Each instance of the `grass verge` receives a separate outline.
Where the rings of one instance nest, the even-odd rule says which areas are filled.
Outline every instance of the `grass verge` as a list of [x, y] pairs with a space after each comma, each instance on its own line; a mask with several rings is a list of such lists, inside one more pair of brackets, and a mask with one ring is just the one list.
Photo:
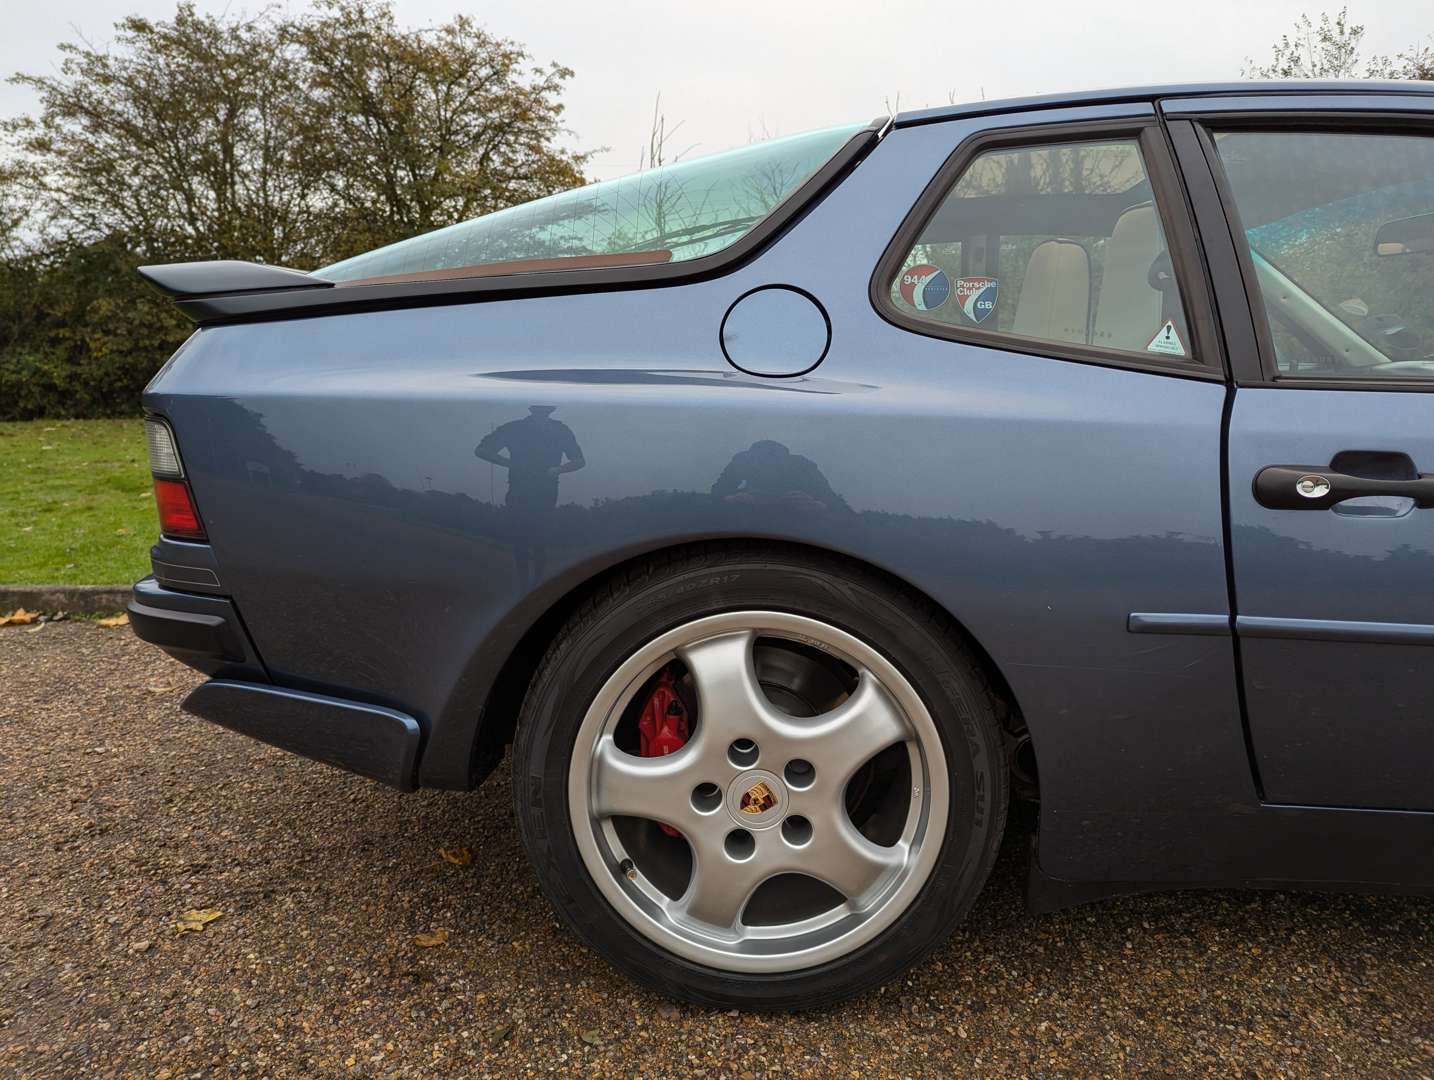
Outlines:
[[141, 420], [140, 419], [0, 422], [0, 584], [49, 585], [126, 585], [148, 573], [148, 550], [158, 532]]

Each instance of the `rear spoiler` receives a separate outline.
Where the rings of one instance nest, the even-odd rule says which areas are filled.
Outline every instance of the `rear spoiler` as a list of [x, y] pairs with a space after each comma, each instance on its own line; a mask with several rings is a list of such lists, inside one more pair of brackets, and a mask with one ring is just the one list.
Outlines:
[[137, 271], [148, 283], [172, 299], [184, 314], [196, 322], [209, 321], [221, 313], [207, 302], [213, 298], [238, 294], [267, 293], [332, 288], [334, 283], [303, 272], [282, 267], [235, 260], [210, 261], [141, 266]]

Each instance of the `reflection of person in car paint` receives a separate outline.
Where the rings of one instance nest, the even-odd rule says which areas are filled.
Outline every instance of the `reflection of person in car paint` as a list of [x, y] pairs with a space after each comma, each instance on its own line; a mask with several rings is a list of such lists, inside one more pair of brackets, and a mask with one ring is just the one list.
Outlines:
[[546, 555], [544, 532], [552, 511], [556, 508], [560, 475], [583, 468], [585, 460], [573, 432], [565, 423], [551, 418], [556, 406], [534, 405], [529, 407], [529, 415], [503, 424], [482, 439], [474, 451], [476, 457], [507, 469], [508, 483], [505, 501], [513, 531], [513, 551], [520, 586], [526, 587], [536, 582], [545, 569]]
[[817, 465], [805, 456], [794, 454], [784, 445], [772, 440], [758, 440], [749, 449], [736, 453], [711, 488], [711, 494], [730, 502], [785, 506], [795, 509], [817, 510], [846, 508], [845, 501], [835, 493]]

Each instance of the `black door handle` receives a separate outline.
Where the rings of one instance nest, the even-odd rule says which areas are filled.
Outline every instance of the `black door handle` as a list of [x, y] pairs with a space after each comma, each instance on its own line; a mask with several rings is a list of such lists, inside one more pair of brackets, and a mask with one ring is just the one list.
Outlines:
[[1356, 476], [1319, 466], [1272, 465], [1262, 469], [1254, 478], [1253, 493], [1257, 502], [1266, 508], [1282, 510], [1324, 510], [1348, 499], [1365, 496], [1389, 496], [1411, 498], [1418, 509], [1434, 509], [1434, 475], [1422, 474], [1410, 479], [1378, 479]]

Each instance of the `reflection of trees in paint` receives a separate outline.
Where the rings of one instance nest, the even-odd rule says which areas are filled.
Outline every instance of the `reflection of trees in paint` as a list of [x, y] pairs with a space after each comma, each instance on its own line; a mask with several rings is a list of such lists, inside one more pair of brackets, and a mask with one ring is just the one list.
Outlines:
[[[227, 448], [204, 479], [216, 500], [233, 508], [228, 524], [236, 550], [265, 551], [276, 543], [271, 531], [276, 498], [306, 520], [350, 541], [324, 549], [330, 573], [315, 574], [291, 554], [312, 547], [313, 538], [293, 536], [278, 543], [284, 558], [231, 571], [281, 576], [286, 592], [260, 589], [252, 603], [261, 604], [265, 593], [285, 611], [335, 604], [334, 580], [370, 583], [377, 590], [391, 585], [373, 574], [375, 551], [463, 551], [463, 558], [479, 558], [508, 539], [507, 508], [468, 493], [402, 486], [381, 475], [352, 476], [309, 469], [269, 432], [261, 411], [218, 398], [195, 402], [215, 445]], [[1219, 539], [1178, 533], [1106, 537], [1051, 532], [1025, 533], [989, 520], [849, 508], [838, 494], [834, 506], [844, 512], [836, 530], [824, 515], [791, 515], [784, 525], [822, 524], [821, 535], [876, 561], [1019, 582], [1028, 590], [1070, 590], [1073, 582], [1106, 589], [1115, 565], [1132, 589], [1168, 587], [1171, 566], [1198, 566], [1210, 559], [1222, 567]], [[759, 535], [771, 532], [774, 519], [770, 503], [714, 497], [711, 490], [658, 490], [641, 495], [595, 499], [589, 506], [568, 502], [551, 510], [547, 532], [552, 561], [564, 566], [659, 537], [702, 534]], [[1399, 583], [1434, 577], [1434, 554], [1408, 544], [1369, 554], [1327, 549], [1264, 527], [1235, 526], [1235, 544], [1270, 575], [1285, 566], [1312, 580], [1344, 582], [1397, 608]], [[332, 652], [334, 671], [353, 673], [354, 649], [388, 649], [385, 636], [368, 633], [360, 619], [320, 646], [306, 639], [299, 647]], [[769, 489], [818, 491], [805, 480], [792, 487], [779, 470]], [[766, 473], [743, 462], [730, 479], [741, 480]], [[831, 490], [819, 468], [800, 454], [790, 458], [810, 463], [826, 490]], [[719, 470], [723, 477], [748, 448]], [[306, 624], [290, 621], [299, 635]]]

